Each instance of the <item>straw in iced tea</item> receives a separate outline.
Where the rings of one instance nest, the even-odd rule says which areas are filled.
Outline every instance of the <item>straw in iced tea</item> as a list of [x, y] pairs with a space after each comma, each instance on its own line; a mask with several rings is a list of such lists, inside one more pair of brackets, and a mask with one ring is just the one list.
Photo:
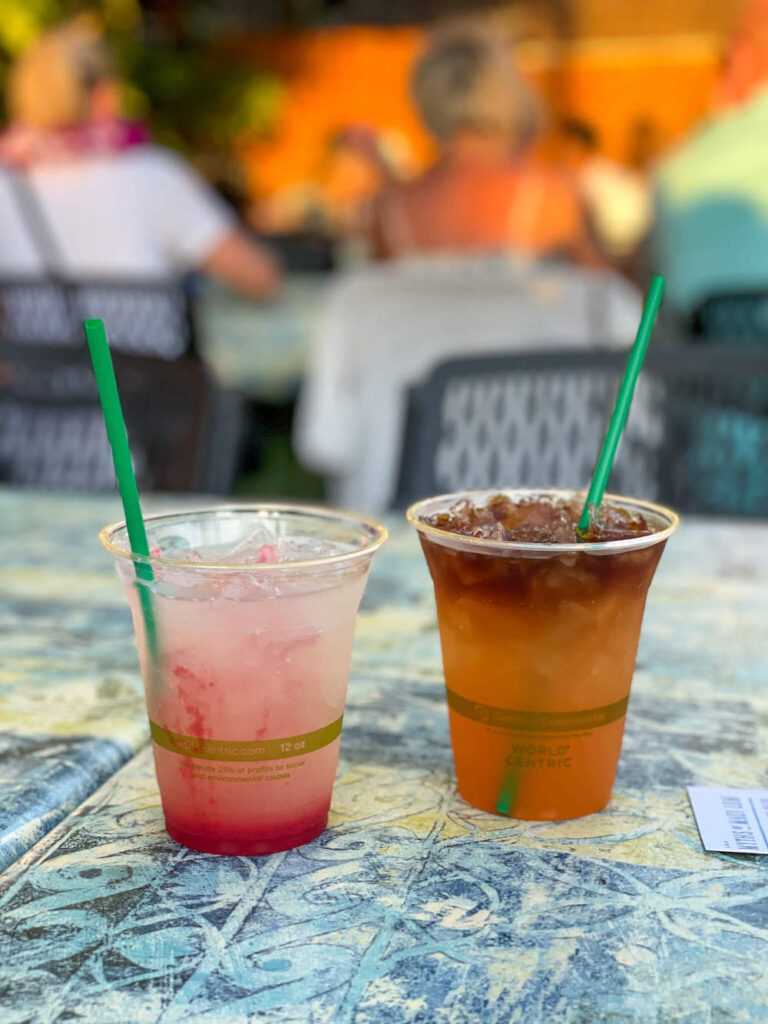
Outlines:
[[473, 496], [431, 514], [429, 500], [411, 510], [411, 519], [418, 529], [435, 588], [459, 794], [479, 809], [537, 820], [572, 818], [602, 809], [610, 797], [620, 750], [646, 595], [675, 517], [651, 506], [606, 499], [583, 544], [578, 546], [575, 529], [583, 501], [572, 495], [518, 493]]

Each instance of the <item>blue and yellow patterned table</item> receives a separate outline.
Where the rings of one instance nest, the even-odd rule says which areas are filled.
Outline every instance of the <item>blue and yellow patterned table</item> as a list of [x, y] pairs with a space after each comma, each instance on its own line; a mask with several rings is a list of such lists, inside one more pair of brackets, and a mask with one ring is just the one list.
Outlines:
[[455, 796], [431, 590], [415, 538], [399, 527], [375, 563], [358, 628], [331, 826], [320, 839], [302, 849], [266, 858], [217, 858], [182, 849], [165, 835], [152, 770], [129, 618], [108, 560], [95, 544], [95, 530], [118, 512], [115, 500], [28, 496], [0, 491], [0, 627], [4, 649], [0, 672], [0, 826], [4, 872], [0, 881], [0, 1020], [5, 1024], [252, 1024], [369, 1024], [562, 1021], [569, 1023], [768, 1021], [768, 858], [704, 853], [683, 788], [690, 783], [753, 787], [768, 785], [768, 525], [687, 521], [671, 542], [651, 593], [615, 795], [606, 812], [575, 822], [532, 824], [483, 815]]

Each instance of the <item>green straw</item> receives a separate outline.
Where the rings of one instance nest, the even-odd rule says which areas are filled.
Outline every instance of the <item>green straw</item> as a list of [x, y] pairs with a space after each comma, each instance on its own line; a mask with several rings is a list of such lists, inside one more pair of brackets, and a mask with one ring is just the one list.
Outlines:
[[[135, 554], [149, 558], [150, 553], [128, 441], [110, 350], [103, 321], [99, 319], [88, 319], [84, 325], [113, 459], [119, 491], [124, 511], [131, 550]], [[157, 662], [158, 647], [156, 626], [149, 588], [138, 584], [138, 589], [143, 613], [148, 647], [153, 663]], [[136, 576], [141, 580], [150, 581], [154, 579], [151, 565], [138, 561], [135, 565]]]
[[645, 355], [664, 291], [664, 277], [655, 276], [651, 284], [635, 340], [629, 355], [617, 398], [603, 444], [599, 454], [582, 513], [577, 526], [577, 533], [583, 536], [589, 529], [592, 509], [599, 509], [612, 468], [618, 446], [627, 418], [634, 393], [636, 382], [642, 367]]
[[520, 780], [518, 772], [510, 771], [505, 776], [502, 782], [497, 799], [496, 808], [497, 812], [506, 816], [510, 816], [512, 806], [516, 795]]

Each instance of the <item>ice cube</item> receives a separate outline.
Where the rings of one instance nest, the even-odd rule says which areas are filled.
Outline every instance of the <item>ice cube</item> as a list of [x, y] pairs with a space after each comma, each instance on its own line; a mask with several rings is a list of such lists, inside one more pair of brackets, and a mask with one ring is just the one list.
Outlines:
[[[531, 496], [516, 501], [501, 493], [491, 497], [481, 506], [466, 500], [457, 501], [447, 512], [434, 515], [425, 520], [432, 526], [458, 534], [491, 540], [549, 544], [571, 544], [577, 541], [576, 527], [581, 513], [581, 502], [577, 499], [550, 498], [543, 496]], [[591, 541], [607, 541], [651, 534], [653, 530], [644, 517], [606, 501], [593, 517], [589, 530], [583, 539]]]
[[172, 553], [169, 557], [171, 557], [175, 560], [190, 563], [199, 563], [203, 561], [203, 557], [198, 550], [191, 548], [187, 549], [180, 549]]
[[353, 550], [351, 546], [342, 545], [332, 541], [318, 538], [295, 536], [281, 536], [278, 541], [277, 546], [280, 562], [302, 561], [329, 557]]
[[483, 523], [478, 525], [473, 529], [472, 536], [490, 540], [505, 541], [509, 539], [508, 532], [501, 522], [494, 521], [493, 523]]
[[[447, 513], [440, 513], [430, 518], [428, 522], [435, 527], [468, 536], [485, 537], [495, 533], [498, 522], [491, 505], [494, 499], [486, 506], [478, 506], [468, 500], [463, 499], [452, 506]], [[497, 498], [504, 498], [502, 494]]]
[[456, 503], [448, 512], [432, 517], [431, 525], [457, 533], [492, 540], [543, 543], [567, 543], [575, 541], [574, 518], [568, 503], [541, 498], [526, 498], [516, 502], [506, 495], [499, 494], [491, 497], [486, 504], [479, 506], [465, 500]]
[[222, 564], [240, 565], [255, 564], [280, 560], [272, 555], [276, 550], [277, 537], [265, 522], [243, 538], [227, 551], [216, 555], [215, 560]]
[[618, 540], [633, 536], [641, 536], [650, 535], [653, 531], [642, 514], [632, 513], [625, 509], [605, 502], [592, 517], [590, 532], [590, 539], [605, 541]]

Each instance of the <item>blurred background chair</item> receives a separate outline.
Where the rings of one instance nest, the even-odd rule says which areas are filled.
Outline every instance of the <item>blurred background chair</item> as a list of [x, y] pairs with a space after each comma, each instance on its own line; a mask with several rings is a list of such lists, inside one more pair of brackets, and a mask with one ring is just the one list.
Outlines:
[[755, 345], [768, 347], [768, 287], [754, 290], [742, 290], [711, 295], [694, 310], [691, 320], [691, 327], [696, 340], [725, 343], [733, 342], [744, 346]]
[[97, 313], [106, 320], [137, 473], [144, 490], [230, 492], [236, 469], [243, 421], [243, 405], [241, 396], [218, 387], [196, 354], [187, 291], [180, 285], [137, 282], [92, 281], [68, 286], [57, 281], [0, 281], [0, 480], [25, 486], [94, 491], [114, 489], [114, 474], [94, 379], [81, 326], [84, 319]]
[[195, 350], [195, 336], [188, 289], [182, 282], [150, 280], [97, 279], [68, 282], [54, 279], [0, 278], [0, 338], [5, 343], [31, 346], [78, 347], [83, 320], [100, 316], [107, 323], [112, 351], [171, 360]]
[[636, 288], [610, 271], [589, 271], [572, 266], [520, 263], [506, 258], [453, 257], [385, 264], [353, 274], [340, 282], [331, 293], [300, 399], [294, 434], [295, 449], [306, 466], [325, 475], [332, 499], [343, 506], [380, 510], [391, 504], [394, 496], [408, 389], [446, 357], [493, 351], [524, 351], [624, 347], [631, 342], [640, 315], [641, 297]]
[[[533, 486], [554, 486], [582, 489], [588, 484], [615, 398], [625, 359], [624, 354], [555, 351], [532, 354], [492, 355], [446, 361], [410, 393], [408, 423], [404, 438], [397, 501], [400, 506], [426, 495], [466, 488]], [[699, 348], [662, 348], [649, 352], [611, 478], [610, 491], [656, 498], [687, 512], [757, 516], [768, 515], [768, 400], [764, 383], [768, 374], [768, 353], [717, 347]]]

